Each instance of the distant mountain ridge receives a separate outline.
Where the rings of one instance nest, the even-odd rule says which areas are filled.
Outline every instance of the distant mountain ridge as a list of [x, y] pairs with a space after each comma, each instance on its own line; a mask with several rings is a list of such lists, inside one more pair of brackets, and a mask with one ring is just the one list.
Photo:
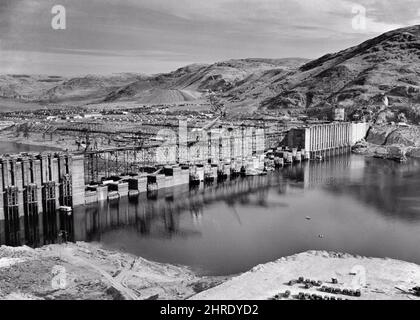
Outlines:
[[273, 70], [277, 73], [283, 73], [296, 68], [309, 60], [297, 58], [287, 59], [248, 59], [232, 60], [211, 64], [195, 64], [186, 66], [169, 73], [153, 75], [147, 75], [131, 73], [108, 76], [92, 76], [69, 78], [50, 76], [6, 75], [0, 76], [0, 98], [43, 103], [67, 103], [83, 101], [87, 103], [96, 102], [120, 102], [133, 101], [142, 104], [167, 104], [200, 100], [203, 94], [209, 90], [220, 92], [224, 94], [235, 87], [237, 83], [241, 84], [249, 78], [254, 77], [258, 74]]
[[386, 95], [389, 99], [391, 105], [396, 107], [420, 105], [420, 25], [391, 31], [358, 45], [334, 54], [329, 54], [305, 64], [291, 74], [272, 85], [273, 91], [278, 92], [275, 96], [264, 101], [260, 107], [271, 109], [316, 108], [322, 108], [340, 105], [351, 109], [378, 104], [381, 95]]
[[203, 100], [203, 95], [210, 90], [219, 93], [225, 101], [229, 109], [241, 112], [256, 111], [266, 111], [284, 113], [297, 113], [307, 110], [324, 110], [339, 105], [347, 108], [351, 111], [363, 107], [368, 108], [379, 103], [383, 95], [388, 96], [391, 107], [411, 109], [408, 111], [420, 115], [420, 75], [420, 26], [418, 25], [388, 32], [351, 48], [310, 61], [306, 59], [295, 58], [281, 59], [236, 59], [210, 64], [193, 64], [178, 69], [172, 72], [153, 75], [147, 75], [131, 73], [108, 76], [91, 76], [71, 78], [39, 76], [13, 75], [0, 75], [0, 98], [43, 103], [64, 103], [81, 102], [85, 103], [132, 102], [143, 104], [172, 104], [186, 102], [199, 102]]

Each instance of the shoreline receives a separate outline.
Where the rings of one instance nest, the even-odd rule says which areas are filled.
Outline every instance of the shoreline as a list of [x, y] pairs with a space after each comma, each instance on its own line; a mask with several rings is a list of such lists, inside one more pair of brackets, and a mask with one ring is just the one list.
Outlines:
[[[49, 148], [54, 149], [50, 151], [65, 151], [68, 145], [68, 141], [57, 139], [50, 141], [45, 140], [41, 138], [37, 139], [33, 137], [28, 139], [21, 137], [17, 137], [13, 136], [10, 132], [4, 131], [0, 133], [0, 137], [3, 142], [10, 143], [15, 143], [24, 146], [29, 146]], [[69, 149], [70, 152], [75, 150]], [[32, 152], [37, 152], [36, 150]]]
[[[45, 141], [39, 141], [32, 139], [24, 139], [20, 137], [10, 137], [10, 135], [6, 134], [0, 132], [0, 138], [2, 138], [4, 143], [14, 143], [22, 146], [39, 147], [49, 148], [53, 149], [50, 151], [65, 151], [65, 150], [64, 146], [62, 146], [56, 141], [49, 142]], [[29, 151], [32, 152], [41, 152], [39, 151]]]
[[[226, 300], [266, 300], [288, 289], [295, 295], [304, 290], [297, 285], [290, 287], [286, 282], [299, 277], [327, 281], [333, 277], [338, 278], [340, 286], [351, 286], [354, 276], [349, 275], [355, 266], [362, 266], [366, 271], [366, 285], [361, 288], [362, 294], [361, 299], [411, 299], [420, 300], [420, 297], [403, 293], [394, 286], [407, 290], [420, 284], [420, 266], [412, 263], [386, 258], [370, 258], [341, 253], [321, 251], [310, 251], [282, 258], [276, 261], [256, 266], [249, 271], [237, 275], [225, 276], [199, 276], [188, 267], [155, 262], [117, 251], [103, 249], [101, 245], [93, 243], [78, 242], [74, 243], [49, 245], [35, 249], [27, 247], [0, 247], [0, 300], [28, 299], [32, 300], [55, 299], [110, 300], [148, 300], [152, 299], [167, 300], [203, 299]], [[315, 289], [306, 291], [313, 293]]]

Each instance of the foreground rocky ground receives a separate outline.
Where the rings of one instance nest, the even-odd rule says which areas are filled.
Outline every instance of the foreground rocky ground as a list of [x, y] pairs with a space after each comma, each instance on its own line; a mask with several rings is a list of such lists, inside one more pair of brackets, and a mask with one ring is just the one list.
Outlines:
[[[4, 246], [0, 247], [0, 299], [30, 299], [34, 300], [71, 299], [94, 299], [98, 300], [135, 299], [270, 299], [289, 290], [293, 299], [301, 292], [312, 294], [316, 293], [320, 294], [319, 287], [304, 289], [301, 284], [288, 285], [289, 281], [300, 277], [321, 281], [326, 285], [351, 289], [360, 288], [362, 294], [360, 298], [328, 294], [346, 299], [420, 299], [409, 290], [420, 284], [420, 266], [396, 260], [359, 257], [343, 254], [313, 251], [295, 255], [256, 267], [250, 271], [236, 277], [198, 277], [189, 268], [152, 262], [123, 253], [101, 249], [100, 245], [80, 243], [75, 244], [51, 245], [36, 249], [25, 247], [13, 248]], [[328, 283], [333, 277], [339, 282], [333, 285]]]
[[[290, 299], [296, 299], [299, 292], [343, 299], [360, 299], [373, 300], [377, 299], [392, 300], [420, 300], [420, 296], [416, 296], [409, 290], [420, 285], [420, 265], [389, 259], [370, 258], [345, 254], [316, 251], [311, 251], [283, 258], [277, 261], [258, 266], [239, 276], [235, 277], [216, 287], [195, 295], [192, 299], [218, 299], [222, 300], [229, 299], [237, 300], [272, 299], [277, 295], [282, 296], [286, 291], [290, 291]], [[322, 285], [335, 288], [356, 290], [360, 289], [361, 297], [351, 297], [346, 295], [325, 293], [320, 291], [320, 287], [315, 286], [306, 290], [302, 284], [289, 285], [289, 281], [298, 279], [300, 277], [317, 281], [322, 281]], [[333, 278], [338, 280], [337, 284], [331, 284]]]
[[216, 278], [198, 277], [187, 268], [151, 262], [127, 254], [101, 249], [99, 245], [80, 243], [75, 244], [57, 245], [51, 245], [36, 249], [25, 247], [13, 248], [4, 246], [0, 247], [0, 299], [93, 299], [97, 300], [132, 299], [185, 299], [199, 292], [222, 282], [226, 278]]

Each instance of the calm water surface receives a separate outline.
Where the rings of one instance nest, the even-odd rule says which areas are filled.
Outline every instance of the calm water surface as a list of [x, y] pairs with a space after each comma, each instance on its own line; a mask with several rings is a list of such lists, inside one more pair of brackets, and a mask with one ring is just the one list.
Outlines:
[[275, 260], [281, 257], [309, 250], [331, 250], [376, 257], [389, 257], [420, 263], [420, 163], [415, 161], [403, 164], [356, 156], [336, 158], [327, 162], [306, 164], [287, 168], [266, 176], [236, 180], [192, 190], [186, 188], [161, 192], [150, 200], [144, 196], [134, 200], [121, 200], [115, 203], [96, 205], [76, 210], [74, 220], [75, 239], [99, 242], [108, 248], [121, 250], [158, 262], [189, 265], [202, 274], [215, 275], [234, 274], [248, 270], [256, 265]]
[[53, 151], [58, 151], [62, 149], [44, 146], [39, 146], [27, 144], [23, 144], [14, 142], [4, 141], [0, 141], [0, 154], [5, 154], [9, 153], [11, 154], [23, 152], [32, 152]]

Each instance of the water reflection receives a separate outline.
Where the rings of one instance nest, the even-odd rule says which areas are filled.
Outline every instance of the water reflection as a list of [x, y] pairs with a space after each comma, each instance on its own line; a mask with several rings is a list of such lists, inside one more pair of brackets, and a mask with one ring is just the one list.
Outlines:
[[15, 154], [23, 152], [32, 152], [53, 151], [59, 151], [62, 149], [53, 147], [39, 145], [27, 144], [20, 143], [7, 141], [0, 141], [0, 154]]
[[198, 237], [202, 231], [184, 227], [180, 222], [182, 215], [188, 212], [194, 226], [200, 226], [203, 215], [206, 207], [219, 202], [224, 202], [237, 219], [241, 221], [236, 206], [271, 208], [286, 206], [283, 202], [269, 202], [267, 198], [268, 192], [272, 187], [280, 184], [283, 179], [280, 175], [264, 176], [241, 178], [192, 187], [184, 186], [159, 191], [152, 194], [145, 194], [131, 198], [125, 198], [107, 203], [95, 204], [75, 209], [75, 235], [77, 240], [101, 241], [101, 235], [113, 230], [134, 230], [138, 233], [148, 238], [154, 237], [170, 239], [176, 237], [181, 238]]
[[14, 219], [10, 221], [6, 220], [0, 220], [0, 245], [4, 244], [12, 246], [16, 246], [25, 245], [35, 247], [66, 241], [74, 241], [74, 223], [73, 214], [69, 215], [68, 213], [52, 211], [47, 213], [38, 213], [24, 214], [23, 216], [15, 215], [13, 217]]
[[368, 206], [375, 208], [377, 212], [385, 217], [410, 222], [420, 221], [420, 161], [416, 160], [412, 160], [406, 164], [401, 164], [391, 161], [369, 158], [353, 157], [343, 161], [340, 166], [333, 162], [325, 162], [321, 170], [316, 165], [307, 172], [306, 176], [311, 177], [310, 180], [314, 179], [326, 190], [336, 195], [349, 195]]
[[[404, 164], [356, 156], [335, 158], [329, 161], [298, 165], [265, 176], [242, 178], [207, 185], [161, 190], [156, 193], [78, 208], [68, 217], [45, 216], [40, 219], [40, 243], [55, 242], [59, 230], [67, 230], [72, 240], [101, 242], [105, 247], [123, 250], [145, 258], [161, 262], [188, 265], [206, 274], [232, 274], [247, 270], [258, 264], [274, 260], [280, 257], [308, 250], [334, 250], [369, 256], [390, 257], [420, 263], [420, 180], [420, 164], [417, 160]], [[317, 236], [321, 234], [326, 235], [322, 239]]]

